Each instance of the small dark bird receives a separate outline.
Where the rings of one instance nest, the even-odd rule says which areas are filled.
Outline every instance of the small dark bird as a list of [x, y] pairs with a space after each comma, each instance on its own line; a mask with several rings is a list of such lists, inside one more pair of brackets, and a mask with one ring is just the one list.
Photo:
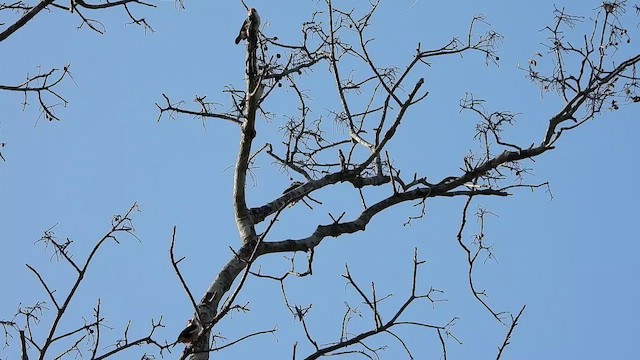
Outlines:
[[240, 41], [248, 38], [252, 32], [256, 32], [260, 24], [260, 18], [255, 8], [251, 8], [248, 13], [248, 15], [243, 24], [238, 35], [235, 40], [235, 44], [239, 44]]
[[287, 194], [286, 193], [291, 191], [304, 184], [304, 183], [299, 181], [295, 181], [291, 183], [291, 184], [288, 188], [283, 191], [283, 194]]
[[202, 327], [198, 321], [194, 319], [190, 319], [187, 323], [186, 327], [182, 330], [173, 346], [174, 346], [178, 343], [183, 343], [187, 345], [187, 346], [191, 346], [198, 338], [202, 329]]

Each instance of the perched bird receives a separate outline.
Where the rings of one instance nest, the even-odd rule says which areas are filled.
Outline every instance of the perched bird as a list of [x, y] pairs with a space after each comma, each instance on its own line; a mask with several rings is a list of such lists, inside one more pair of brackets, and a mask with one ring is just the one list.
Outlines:
[[190, 319], [187, 323], [186, 327], [182, 330], [173, 346], [174, 346], [178, 343], [185, 343], [189, 346], [198, 339], [199, 335], [202, 330], [202, 327], [198, 321], [194, 319]]
[[248, 13], [248, 15], [243, 24], [238, 35], [235, 40], [235, 44], [239, 44], [240, 41], [249, 38], [250, 34], [256, 32], [260, 24], [260, 18], [255, 8], [251, 8]]
[[[318, 204], [322, 204], [323, 203], [313, 198], [307, 194], [308, 195], [303, 195], [295, 199], [289, 203], [289, 207], [293, 207], [298, 201], [302, 201], [305, 205], [311, 209], [313, 209], [311, 205], [309, 205], [305, 199], [305, 198]], [[289, 187], [283, 191], [283, 194], [286, 194], [292, 191], [305, 184], [305, 183], [298, 181], [293, 181]]]
[[295, 181], [291, 183], [291, 184], [288, 188], [283, 191], [283, 194], [285, 194], [291, 191], [304, 184], [304, 183], [299, 181]]

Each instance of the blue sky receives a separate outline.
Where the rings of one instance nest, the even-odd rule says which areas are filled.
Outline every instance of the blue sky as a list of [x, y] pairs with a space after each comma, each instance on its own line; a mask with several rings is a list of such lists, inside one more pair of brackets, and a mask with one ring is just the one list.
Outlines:
[[[10, 318], [17, 308], [47, 297], [24, 263], [37, 267], [61, 294], [67, 287], [73, 274], [65, 264], [50, 261], [51, 253], [35, 242], [52, 225], [59, 239], [72, 238], [75, 257], [80, 260], [109, 227], [111, 215], [124, 212], [136, 201], [142, 210], [133, 216], [138, 239], [125, 237], [103, 248], [63, 325], [68, 330], [88, 316], [99, 297], [114, 339], [131, 319], [131, 337], [144, 335], [152, 319], [163, 315], [165, 326], [157, 335], [172, 341], [193, 312], [169, 264], [168, 249], [173, 226], [177, 226], [177, 254], [186, 257], [181, 268], [198, 299], [239, 243], [233, 217], [231, 197], [239, 129], [229, 122], [203, 121], [186, 116], [157, 121], [162, 92], [191, 106], [196, 94], [228, 107], [225, 85], [244, 87], [244, 47], [232, 44], [246, 13], [239, 2], [187, 2], [187, 9], [179, 12], [171, 1], [161, 1], [156, 9], [133, 9], [146, 17], [155, 30], [152, 34], [130, 24], [120, 9], [93, 13], [108, 29], [103, 36], [86, 29], [76, 30], [78, 18], [59, 11], [41, 14], [0, 45], [0, 84], [18, 84], [26, 74], [70, 63], [74, 81], [64, 81], [59, 89], [70, 105], [56, 110], [60, 123], [40, 119], [34, 98], [23, 111], [19, 94], [0, 93], [0, 141], [7, 143], [0, 166], [0, 270], [4, 275], [0, 319]], [[544, 191], [517, 190], [512, 197], [477, 199], [472, 205], [472, 213], [481, 206], [492, 211], [484, 230], [498, 260], [480, 264], [476, 276], [478, 287], [486, 290], [496, 310], [517, 312], [523, 304], [528, 305], [505, 355], [508, 359], [562, 358], [566, 359], [629, 358], [634, 352], [640, 296], [636, 288], [640, 250], [634, 225], [639, 197], [632, 187], [638, 174], [636, 155], [638, 107], [625, 105], [617, 112], [607, 112], [559, 141], [556, 149], [528, 163], [535, 170], [530, 182], [550, 181], [553, 197]], [[551, 23], [554, 4], [588, 17], [600, 2], [479, 2], [465, 0], [454, 3], [413, 1], [384, 1], [373, 20], [373, 52], [381, 65], [408, 63], [419, 41], [423, 47], [436, 47], [466, 32], [471, 16], [482, 12], [495, 30], [506, 36], [499, 50], [499, 66], [487, 65], [479, 55], [441, 59], [417, 71], [431, 95], [404, 123], [388, 149], [405, 174], [417, 172], [434, 179], [459, 172], [464, 154], [479, 147], [473, 137], [476, 118], [459, 110], [458, 103], [467, 91], [486, 100], [487, 109], [520, 112], [517, 125], [506, 133], [525, 144], [539, 142], [549, 117], [560, 109], [555, 94], [542, 94], [520, 71], [547, 36], [539, 30]], [[365, 289], [374, 280], [379, 293], [394, 293], [382, 309], [389, 315], [407, 296], [414, 247], [427, 262], [420, 274], [420, 289], [443, 289], [442, 304], [417, 306], [408, 315], [437, 325], [459, 316], [453, 332], [463, 345], [448, 341], [448, 358], [493, 358], [508, 328], [497, 323], [472, 297], [466, 282], [466, 257], [455, 241], [464, 199], [436, 199], [427, 205], [427, 217], [408, 226], [402, 224], [419, 210], [407, 203], [373, 219], [366, 232], [325, 240], [316, 252], [313, 277], [287, 281], [289, 301], [305, 306], [314, 303], [307, 319], [321, 343], [336, 341], [346, 301], [363, 311], [362, 319], [354, 320], [354, 332], [371, 326], [366, 308], [341, 278], [346, 263]], [[278, 327], [278, 334], [258, 337], [215, 355], [217, 359], [254, 358], [268, 350], [269, 358], [290, 358], [292, 344], [299, 340], [299, 356], [311, 351], [301, 328], [283, 304], [278, 283], [251, 277], [237, 301], [250, 304], [251, 312], [234, 314], [215, 328], [229, 340], [257, 331]], [[356, 214], [360, 201], [345, 184], [313, 194], [325, 204], [312, 211], [301, 205], [285, 212], [267, 241], [310, 235], [317, 224], [329, 222], [328, 212]], [[300, 25], [319, 4], [313, 1], [254, 2], [262, 17], [264, 33], [297, 43]], [[247, 188], [249, 206], [258, 206], [278, 196], [290, 179], [266, 158], [260, 159]], [[326, 65], [321, 65], [301, 80], [315, 115], [321, 116], [338, 106]], [[271, 120], [258, 119], [258, 144], [280, 142], [278, 129], [295, 109], [286, 88], [262, 105], [276, 116]], [[440, 358], [438, 339], [432, 331], [401, 330], [416, 358]], [[272, 255], [259, 261], [262, 271], [276, 275], [288, 269], [289, 261], [283, 255]], [[404, 358], [402, 346], [389, 337], [380, 337], [372, 345], [390, 345], [381, 358]], [[0, 360], [19, 358], [16, 342], [0, 350]], [[472, 220], [464, 237], [468, 242], [479, 224]], [[117, 357], [122, 360], [139, 357], [137, 350]], [[360, 8], [360, 1], [346, 1], [344, 6]]]

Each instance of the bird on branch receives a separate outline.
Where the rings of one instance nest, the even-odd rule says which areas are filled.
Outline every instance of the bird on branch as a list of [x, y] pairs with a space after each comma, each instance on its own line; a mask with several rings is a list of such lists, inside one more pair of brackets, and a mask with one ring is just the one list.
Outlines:
[[199, 322], [194, 319], [189, 319], [186, 326], [180, 333], [176, 341], [173, 345], [174, 346], [179, 343], [183, 343], [187, 345], [187, 346], [191, 346], [199, 337], [200, 333], [203, 329]]
[[239, 44], [240, 41], [249, 38], [252, 34], [256, 34], [260, 24], [260, 18], [255, 8], [249, 9], [247, 17], [244, 22], [242, 26], [238, 35], [235, 40], [235, 44]]
[[286, 193], [291, 191], [304, 184], [303, 182], [297, 181], [293, 181], [289, 187], [282, 192], [282, 194], [286, 194]]
[[[309, 205], [305, 199], [306, 198], [318, 204], [322, 204], [323, 203], [313, 198], [308, 195], [301, 195], [303, 196], [292, 201], [289, 205], [290, 207], [294, 206], [300, 199], [308, 208], [313, 209], [311, 205]], [[283, 195], [289, 192], [294, 190], [300, 186], [304, 185], [304, 183], [299, 181], [293, 181], [289, 187], [283, 191]]]

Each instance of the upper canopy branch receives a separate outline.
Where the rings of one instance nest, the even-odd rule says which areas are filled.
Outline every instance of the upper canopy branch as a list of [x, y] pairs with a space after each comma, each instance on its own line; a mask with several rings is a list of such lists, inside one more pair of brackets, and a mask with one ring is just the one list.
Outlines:
[[253, 222], [249, 214], [246, 202], [246, 177], [250, 160], [252, 143], [256, 135], [255, 125], [258, 100], [262, 94], [262, 75], [258, 71], [257, 61], [258, 33], [260, 19], [256, 10], [252, 8], [249, 11], [241, 32], [247, 40], [246, 71], [246, 115], [243, 121], [238, 155], [234, 175], [233, 201], [236, 223], [242, 243], [255, 243], [257, 239]]
[[[592, 21], [591, 33], [573, 38], [566, 29], [575, 27], [586, 18], [569, 14], [563, 9], [554, 9], [555, 23], [544, 28], [548, 35], [546, 47], [549, 60], [545, 62], [545, 54], [538, 52], [529, 60], [527, 68], [521, 68], [530, 80], [538, 84], [543, 92], [556, 91], [565, 103], [564, 108], [549, 120], [549, 125], [542, 141], [546, 145], [553, 145], [564, 131], [573, 129], [595, 117], [608, 105], [608, 110], [618, 110], [621, 104], [640, 103], [640, 79], [635, 68], [640, 61], [640, 54], [634, 48], [625, 48], [624, 44], [631, 44], [630, 32], [622, 18], [626, 11], [626, 0], [615, 0], [602, 3]], [[561, 127], [565, 123], [571, 124]]]
[[[370, 206], [361, 212], [355, 220], [347, 222], [337, 222], [327, 225], [319, 225], [312, 235], [301, 239], [262, 243], [259, 253], [299, 251], [307, 251], [315, 247], [326, 237], [335, 237], [364, 230], [366, 226], [373, 217], [384, 210], [403, 202], [432, 197], [440, 197], [490, 195], [507, 196], [506, 192], [501, 190], [489, 189], [454, 191], [457, 187], [462, 186], [505, 163], [537, 156], [552, 148], [539, 147], [520, 151], [504, 151], [503, 153], [458, 177], [449, 177], [430, 187], [421, 187], [408, 191], [394, 194]], [[343, 178], [350, 172], [344, 172], [342, 176], [332, 174], [322, 179], [310, 182], [294, 190], [287, 193], [271, 204], [277, 204], [280, 199], [291, 197], [291, 193], [296, 193], [298, 197], [309, 193], [317, 184], [332, 183], [339, 181], [347, 181]], [[269, 214], [269, 204], [252, 210], [254, 220], [257, 224]]]
[[[139, 0], [129, 0], [107, 1], [103, 3], [93, 4], [88, 3], [82, 0], [69, 0], [69, 7], [61, 5], [55, 3], [55, 0], [41, 0], [35, 6], [30, 6], [23, 3], [19, 9], [25, 13], [20, 18], [10, 25], [0, 33], [0, 43], [8, 38], [34, 18], [39, 13], [47, 7], [52, 7], [73, 12], [75, 11], [86, 24], [95, 31], [102, 33], [103, 31], [98, 29], [93, 25], [96, 21], [84, 17], [82, 13], [78, 11], [78, 7], [93, 10], [97, 10], [121, 6], [124, 8], [128, 15], [135, 24], [142, 25], [147, 29], [151, 29], [144, 19], [137, 18], [133, 16], [128, 7], [129, 4], [137, 4], [150, 7], [157, 7], [154, 4]], [[16, 7], [8, 6], [0, 6], [0, 11], [5, 10], [16, 10]]]

